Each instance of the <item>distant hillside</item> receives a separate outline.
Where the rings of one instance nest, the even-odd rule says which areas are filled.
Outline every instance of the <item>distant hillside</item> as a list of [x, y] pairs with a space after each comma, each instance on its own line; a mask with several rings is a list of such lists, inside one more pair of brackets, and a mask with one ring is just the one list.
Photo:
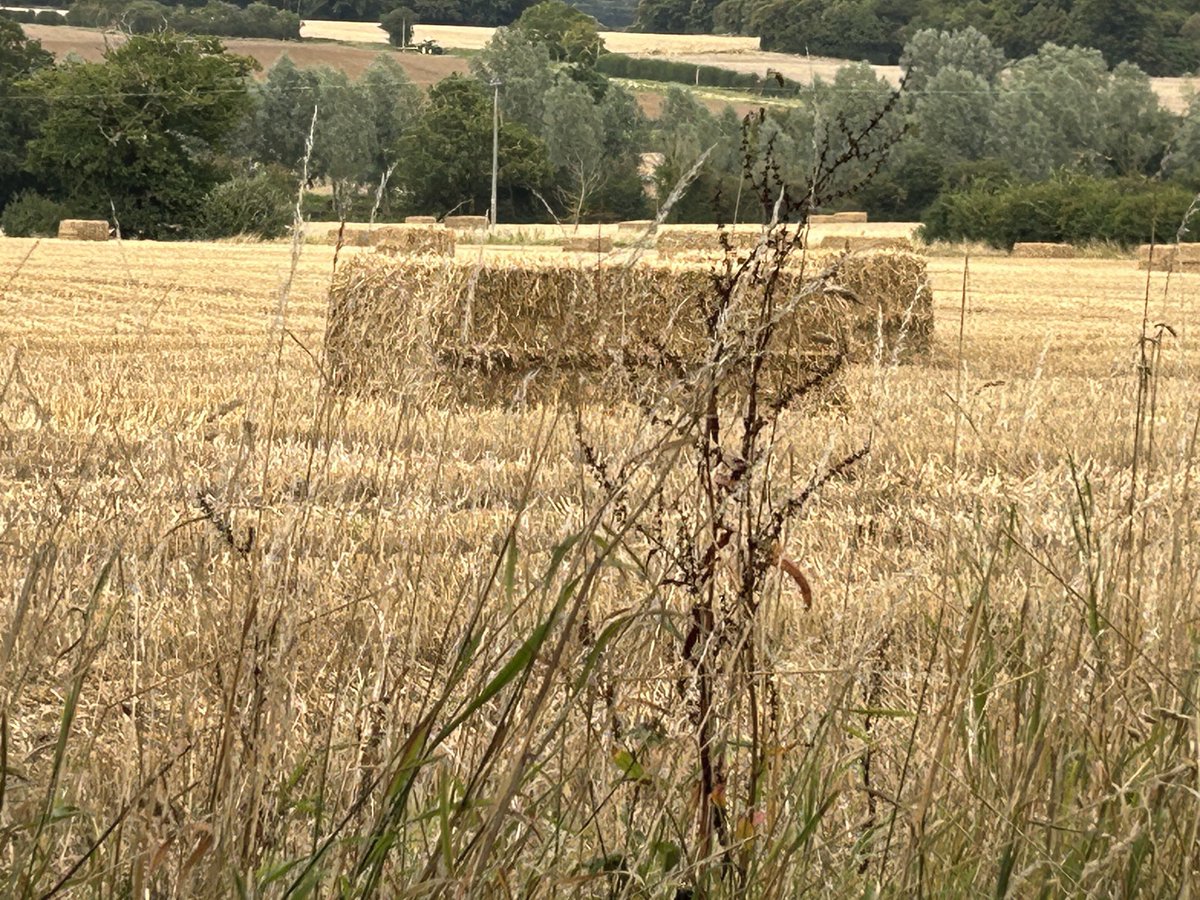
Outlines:
[[611, 30], [622, 30], [629, 27], [633, 24], [637, 6], [637, 0], [567, 0], [575, 7], [597, 19], [604, 28]]

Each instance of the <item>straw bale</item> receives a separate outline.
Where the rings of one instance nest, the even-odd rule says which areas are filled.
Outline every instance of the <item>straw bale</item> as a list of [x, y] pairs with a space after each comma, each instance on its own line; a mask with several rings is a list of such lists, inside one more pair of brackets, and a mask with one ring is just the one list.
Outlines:
[[843, 224], [854, 223], [859, 224], [868, 222], [868, 213], [860, 211], [846, 211], [832, 214], [831, 221], [836, 224]]
[[436, 216], [416, 215], [405, 217], [404, 222], [406, 224], [424, 224], [426, 225], [437, 224]]
[[458, 230], [482, 230], [487, 228], [489, 224], [488, 216], [464, 215], [448, 216], [442, 221], [446, 227]]
[[[352, 257], [335, 275], [326, 349], [335, 385], [354, 393], [399, 392], [412, 385], [426, 391], [444, 385], [447, 399], [494, 399], [533, 382], [578, 396], [595, 390], [626, 396], [684, 381], [706, 358], [703, 304], [714, 295], [711, 265], [657, 263], [576, 265], [540, 257], [479, 262], [369, 256]], [[887, 342], [911, 314], [906, 342], [919, 352], [927, 348], [932, 331], [932, 304], [923, 259], [912, 254], [882, 253], [831, 257], [827, 262], [834, 290], [801, 293], [805, 281], [795, 269], [782, 273], [776, 298], [786, 309], [767, 352], [765, 375], [767, 386], [795, 382], [834, 353], [827, 335], [843, 335], [853, 360], [870, 357], [881, 317]], [[736, 302], [725, 324], [733, 336], [749, 331], [758, 309], [752, 285]]]
[[678, 228], [659, 232], [656, 239], [655, 247], [658, 253], [665, 256], [672, 256], [683, 253], [705, 252], [711, 254], [718, 254], [724, 251], [726, 241], [733, 250], [749, 250], [759, 243], [762, 233], [759, 229], [745, 230], [718, 229], [711, 228], [683, 229]]
[[1030, 258], [1049, 259], [1053, 258], [1072, 259], [1077, 256], [1077, 249], [1068, 243], [1032, 242], [1018, 242], [1013, 245], [1011, 256], [1018, 258]]
[[575, 235], [566, 237], [563, 242], [562, 249], [566, 252], [599, 253], [608, 253], [612, 252], [614, 244], [612, 236], [584, 235]]
[[644, 233], [652, 229], [655, 224], [654, 220], [631, 220], [618, 223], [617, 228], [619, 234], [639, 234]]
[[444, 256], [454, 256], [456, 241], [455, 232], [440, 225], [405, 225], [379, 226], [370, 236], [370, 243], [377, 251], [390, 254], [430, 254]]
[[337, 245], [340, 236], [343, 246], [365, 247], [371, 245], [369, 228], [353, 226], [347, 226], [343, 228], [333, 228], [328, 230], [320, 243], [331, 245]]
[[59, 223], [58, 234], [58, 239], [80, 241], [107, 241], [110, 235], [108, 222], [104, 220], [87, 220], [65, 219]]
[[1152, 245], [1143, 245], [1139, 247], [1139, 268], [1143, 270], [1152, 269], [1156, 271], [1191, 272], [1200, 271], [1200, 243], [1187, 243]]
[[860, 235], [837, 235], [823, 237], [817, 246], [823, 250], [838, 250], [846, 252], [851, 252], [871, 250], [904, 250], [911, 251], [913, 247], [912, 241], [906, 238], [893, 238], [875, 237]]
[[807, 221], [811, 225], [818, 225], [833, 224], [836, 220], [836, 214], [810, 214]]

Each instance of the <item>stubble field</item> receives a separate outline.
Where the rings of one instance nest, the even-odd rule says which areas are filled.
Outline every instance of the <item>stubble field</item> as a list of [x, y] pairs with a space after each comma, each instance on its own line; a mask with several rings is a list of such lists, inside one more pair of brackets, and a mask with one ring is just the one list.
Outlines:
[[[1158, 893], [1195, 879], [1197, 750], [1195, 441], [1197, 424], [1196, 277], [1140, 273], [1131, 260], [931, 259], [938, 344], [923, 364], [851, 366], [832, 393], [785, 413], [772, 450], [780, 491], [797, 492], [823, 463], [870, 442], [870, 455], [828, 483], [786, 534], [784, 551], [808, 575], [813, 608], [786, 578], [773, 586], [755, 621], [761, 672], [775, 705], [756, 796], [735, 801], [737, 747], [729, 751], [728, 796], [697, 798], [696, 731], [683, 709], [680, 592], [653, 587], [635, 540], [599, 568], [581, 556], [589, 607], [529, 661], [524, 655], [564, 586], [582, 534], [597, 547], [619, 539], [593, 525], [604, 503], [580, 441], [613, 462], [667, 447], [638, 408], [447, 407], [435, 398], [353, 399], [322, 390], [321, 350], [334, 249], [276, 244], [88, 244], [0, 239], [0, 690], [4, 784], [0, 812], [0, 893], [39, 895], [53, 888], [174, 896], [302, 892], [320, 877], [328, 890], [578, 896], [782, 895], [916, 891], [1108, 892], [1117, 883]], [[728, 812], [725, 856], [696, 838], [696, 810], [708, 803]], [[453, 708], [465, 714], [436, 746], [422, 724], [446, 725]], [[441, 715], [424, 718], [451, 683]]]

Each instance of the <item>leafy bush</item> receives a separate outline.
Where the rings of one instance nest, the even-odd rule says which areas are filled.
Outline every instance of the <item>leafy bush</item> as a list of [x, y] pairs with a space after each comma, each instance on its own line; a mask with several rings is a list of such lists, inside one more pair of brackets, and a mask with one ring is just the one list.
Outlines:
[[67, 24], [65, 17], [62, 13], [50, 10], [41, 10], [35, 13], [35, 24], [54, 26]]
[[68, 208], [63, 204], [32, 191], [24, 191], [6, 205], [0, 215], [0, 227], [8, 237], [51, 237], [56, 236], [59, 222], [70, 215]]
[[1174, 235], [1192, 200], [1192, 193], [1181, 186], [1137, 178], [1105, 179], [1082, 176], [1067, 176], [1037, 183], [982, 184], [941, 194], [927, 210], [924, 220], [925, 237], [930, 240], [980, 240], [997, 247], [1010, 248], [1014, 243], [1030, 241], [1082, 243], [1092, 241], [1106, 241], [1128, 246]]
[[287, 173], [273, 169], [250, 176], [239, 176], [217, 186], [204, 199], [201, 209], [198, 234], [206, 238], [219, 238], [245, 234], [256, 235], [265, 239], [277, 238], [283, 235], [292, 221], [293, 213], [292, 187]]

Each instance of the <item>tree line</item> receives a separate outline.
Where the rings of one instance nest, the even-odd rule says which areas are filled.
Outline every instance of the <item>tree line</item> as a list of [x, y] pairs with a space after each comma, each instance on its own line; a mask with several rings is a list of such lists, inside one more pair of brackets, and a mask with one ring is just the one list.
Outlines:
[[907, 40], [920, 30], [976, 28], [1012, 58], [1034, 54], [1045, 42], [1097, 48], [1110, 65], [1131, 61], [1152, 75], [1178, 75], [1200, 68], [1200, 6], [1193, 0], [976, 0], [639, 0], [634, 26], [645, 31], [691, 33], [729, 33], [761, 36], [763, 49], [865, 60], [878, 64], [898, 63]]
[[[1099, 51], [1048, 44], [1015, 64], [977, 29], [917, 32], [901, 54], [908, 81], [900, 96], [866, 64], [850, 65], [751, 116], [710, 108], [681, 86], [669, 89], [657, 120], [648, 120], [632, 92], [597, 69], [603, 46], [592, 22], [558, 0], [545, 0], [503, 30], [472, 60], [470, 75], [452, 77], [422, 93], [392, 55], [382, 54], [356, 81], [333, 69], [301, 69], [284, 57], [258, 81], [254, 61], [226, 53], [218, 40], [163, 32], [131, 37], [97, 62], [68, 61], [60, 65], [11, 23], [0, 22], [0, 201], [6, 233], [32, 233], [66, 215], [115, 218], [127, 236], [212, 237], [243, 231], [279, 234], [288, 224], [298, 185], [307, 180], [306, 211], [312, 218], [393, 220], [407, 214], [485, 213], [490, 203], [493, 83], [500, 82], [499, 212], [504, 221], [608, 221], [651, 216], [686, 176], [691, 186], [665, 213], [670, 221], [757, 221], [768, 213], [763, 199], [747, 193], [757, 166], [799, 192], [822, 155], [850, 154], [845, 183], [867, 182], [849, 206], [867, 209], [876, 219], [925, 220], [930, 236], [993, 241], [1098, 238], [1136, 244], [1176, 226], [1200, 183], [1200, 102], [1182, 117], [1163, 110], [1145, 72], [1128, 62], [1109, 69]], [[881, 168], [852, 161], [865, 154], [860, 131], [885, 108], [886, 114], [870, 140], [900, 139]], [[641, 169], [646, 151], [661, 154], [652, 173]]]

